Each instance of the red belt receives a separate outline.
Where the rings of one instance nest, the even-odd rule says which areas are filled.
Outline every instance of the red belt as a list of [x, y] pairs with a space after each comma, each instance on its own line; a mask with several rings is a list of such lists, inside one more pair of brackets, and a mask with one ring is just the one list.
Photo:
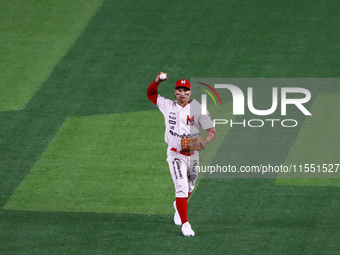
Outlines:
[[[190, 156], [194, 154], [194, 151], [181, 151], [183, 150], [179, 151], [179, 153], [186, 156]], [[171, 151], [178, 152], [176, 148], [171, 148]]]

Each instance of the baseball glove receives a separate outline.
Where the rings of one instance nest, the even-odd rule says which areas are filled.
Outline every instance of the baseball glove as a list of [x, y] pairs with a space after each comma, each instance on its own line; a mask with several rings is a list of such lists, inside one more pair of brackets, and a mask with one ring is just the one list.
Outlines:
[[184, 151], [193, 151], [197, 150], [198, 151], [204, 149], [206, 146], [206, 141], [204, 138], [200, 137], [193, 137], [191, 138], [182, 138], [181, 143], [183, 152]]

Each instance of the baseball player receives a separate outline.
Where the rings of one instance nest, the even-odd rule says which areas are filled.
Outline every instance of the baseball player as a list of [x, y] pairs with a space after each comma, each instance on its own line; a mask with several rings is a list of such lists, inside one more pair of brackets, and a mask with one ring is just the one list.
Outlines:
[[[176, 225], [182, 225], [181, 231], [184, 236], [195, 236], [187, 217], [187, 213], [188, 205], [187, 200], [193, 191], [198, 174], [197, 167], [199, 167], [199, 150], [204, 149], [207, 143], [211, 142], [216, 136], [214, 125], [208, 113], [205, 115], [201, 115], [201, 106], [199, 102], [194, 99], [190, 99], [191, 91], [191, 86], [189, 81], [184, 79], [177, 81], [175, 89], [176, 100], [174, 101], [158, 95], [158, 87], [159, 83], [167, 79], [167, 74], [161, 72], [149, 86], [147, 92], [147, 96], [151, 102], [155, 104], [164, 115], [166, 129], [165, 132], [165, 141], [168, 145], [167, 154], [167, 160], [172, 178], [175, 188], [175, 193], [176, 199], [173, 205], [175, 209], [174, 221]], [[201, 137], [201, 129], [207, 130], [205, 139]]]

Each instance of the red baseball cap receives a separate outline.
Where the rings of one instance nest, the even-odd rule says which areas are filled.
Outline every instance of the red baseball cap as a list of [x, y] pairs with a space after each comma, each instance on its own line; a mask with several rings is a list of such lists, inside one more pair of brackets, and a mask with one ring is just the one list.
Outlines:
[[189, 81], [185, 79], [180, 79], [182, 80], [178, 80], [176, 83], [176, 85], [175, 89], [180, 88], [185, 88], [189, 90], [191, 90], [191, 86]]

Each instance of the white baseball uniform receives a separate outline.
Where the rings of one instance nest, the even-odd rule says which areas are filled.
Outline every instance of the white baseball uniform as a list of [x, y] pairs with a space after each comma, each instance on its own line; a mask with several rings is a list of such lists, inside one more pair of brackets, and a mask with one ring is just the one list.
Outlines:
[[181, 139], [190, 137], [201, 136], [201, 130], [202, 128], [206, 130], [215, 126], [214, 125], [207, 111], [207, 115], [201, 115], [201, 104], [194, 99], [191, 99], [189, 104], [184, 107], [181, 106], [176, 102], [158, 95], [157, 100], [157, 106], [164, 116], [166, 129], [165, 132], [165, 141], [168, 145], [167, 154], [167, 159], [172, 178], [175, 186], [175, 193], [176, 197], [185, 198], [193, 191], [198, 174], [196, 166], [199, 166], [199, 152], [197, 151], [189, 153], [181, 152]]

